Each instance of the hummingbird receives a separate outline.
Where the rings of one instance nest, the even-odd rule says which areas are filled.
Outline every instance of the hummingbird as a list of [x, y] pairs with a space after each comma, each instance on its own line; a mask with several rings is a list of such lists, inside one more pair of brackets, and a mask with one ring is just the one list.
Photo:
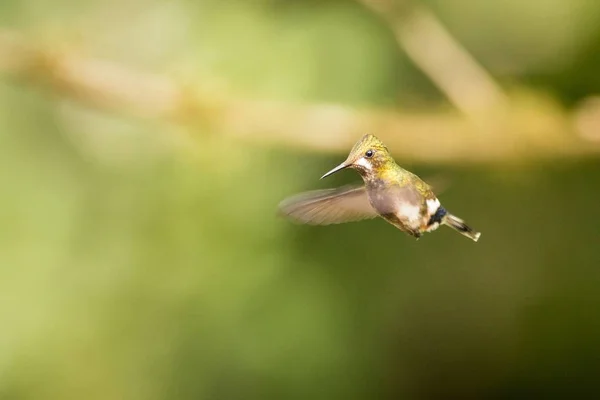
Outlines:
[[397, 164], [382, 141], [372, 134], [366, 134], [354, 145], [345, 161], [323, 175], [320, 180], [346, 168], [355, 169], [362, 178], [364, 184], [353, 184], [335, 188], [309, 191], [292, 196], [279, 203], [279, 213], [295, 222], [312, 225], [329, 225], [380, 217], [397, 228], [418, 240], [424, 233], [434, 231], [441, 225], [446, 225], [476, 242], [482, 233], [475, 231], [461, 219], [451, 214], [443, 207], [430, 186], [416, 175], [404, 169]]

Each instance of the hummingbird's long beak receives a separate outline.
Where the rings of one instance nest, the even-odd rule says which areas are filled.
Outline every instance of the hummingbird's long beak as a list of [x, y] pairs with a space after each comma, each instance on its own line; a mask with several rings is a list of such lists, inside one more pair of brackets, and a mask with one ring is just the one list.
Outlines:
[[336, 167], [324, 174], [320, 179], [322, 179], [335, 173], [350, 166], [352, 164], [347, 163], [347, 160]]

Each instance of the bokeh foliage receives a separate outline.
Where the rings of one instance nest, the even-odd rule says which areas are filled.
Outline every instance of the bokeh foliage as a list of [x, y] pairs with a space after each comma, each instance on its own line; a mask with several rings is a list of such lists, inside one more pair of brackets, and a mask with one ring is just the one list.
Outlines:
[[[446, 206], [484, 232], [477, 245], [445, 228], [416, 242], [379, 220], [320, 228], [293, 225], [275, 217], [276, 204], [290, 193], [359, 179], [349, 172], [322, 182], [316, 179], [345, 155], [327, 156], [234, 140], [208, 126], [181, 127], [97, 111], [33, 86], [4, 79], [0, 84], [0, 312], [0, 397], [8, 399], [126, 399], [489, 398], [529, 398], [549, 394], [571, 395], [594, 388], [600, 365], [600, 255], [599, 160], [546, 161], [517, 166], [409, 165], [422, 176], [442, 172], [452, 183], [441, 196]], [[4, 0], [0, 5], [0, 27], [15, 29], [37, 42], [82, 49], [87, 53], [194, 82], [204, 81], [244, 95], [265, 98], [421, 109], [438, 107], [446, 100], [398, 48], [387, 26], [364, 7], [353, 1], [79, 1]], [[582, 0], [480, 2], [475, 0], [425, 2], [503, 85], [536, 85], [569, 106], [600, 91], [598, 53], [600, 49], [600, 3]]]

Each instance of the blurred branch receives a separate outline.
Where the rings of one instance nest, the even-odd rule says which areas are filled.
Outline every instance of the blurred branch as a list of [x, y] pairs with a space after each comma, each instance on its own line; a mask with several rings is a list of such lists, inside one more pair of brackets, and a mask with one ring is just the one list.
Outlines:
[[430, 78], [458, 109], [474, 121], [479, 121], [491, 110], [495, 112], [499, 110], [508, 108], [508, 98], [493, 78], [445, 28], [438, 18], [434, 15], [423, 5], [417, 5], [409, 0], [400, 1], [384, 0], [359, 0], [386, 20], [393, 31], [398, 43], [415, 64]]
[[0, 32], [0, 72], [8, 72], [26, 81], [50, 86], [64, 95], [71, 96], [99, 107], [118, 111], [124, 109], [129, 113], [133, 113], [148, 117], [164, 117], [178, 109], [181, 92], [170, 80], [157, 75], [146, 74], [139, 71], [131, 71], [116, 64], [99, 60], [90, 60], [71, 54], [62, 53], [27, 45], [18, 39], [18, 36], [7, 32]]
[[600, 142], [600, 96], [593, 96], [583, 101], [581, 105], [575, 110], [575, 123], [580, 136], [589, 141], [598, 145]]
[[[255, 143], [260, 142], [305, 148], [314, 151], [345, 153], [358, 136], [368, 132], [376, 133], [402, 161], [439, 162], [503, 162], [548, 157], [580, 156], [600, 152], [600, 144], [576, 135], [574, 120], [553, 103], [538, 95], [514, 97], [506, 111], [489, 120], [487, 125], [476, 124], [456, 113], [450, 112], [407, 114], [390, 111], [354, 110], [337, 105], [303, 105], [223, 97], [205, 87], [191, 88], [177, 83], [162, 76], [138, 72], [114, 63], [29, 46], [15, 35], [0, 31], [0, 72], [26, 83], [51, 89], [55, 94], [80, 101], [92, 107], [185, 125], [191, 130], [199, 124], [208, 124], [216, 131]], [[600, 120], [595, 120], [593, 128], [586, 125], [588, 130], [600, 130]], [[481, 135], [482, 130], [490, 134]]]

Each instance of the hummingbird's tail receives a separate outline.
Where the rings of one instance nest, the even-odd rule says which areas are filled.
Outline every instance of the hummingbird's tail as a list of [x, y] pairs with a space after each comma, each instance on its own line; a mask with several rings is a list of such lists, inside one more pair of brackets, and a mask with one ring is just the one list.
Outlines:
[[481, 234], [480, 232], [476, 232], [470, 227], [461, 219], [453, 215], [448, 213], [443, 217], [442, 223], [450, 227], [465, 236], [471, 239], [476, 242], [477, 242]]

